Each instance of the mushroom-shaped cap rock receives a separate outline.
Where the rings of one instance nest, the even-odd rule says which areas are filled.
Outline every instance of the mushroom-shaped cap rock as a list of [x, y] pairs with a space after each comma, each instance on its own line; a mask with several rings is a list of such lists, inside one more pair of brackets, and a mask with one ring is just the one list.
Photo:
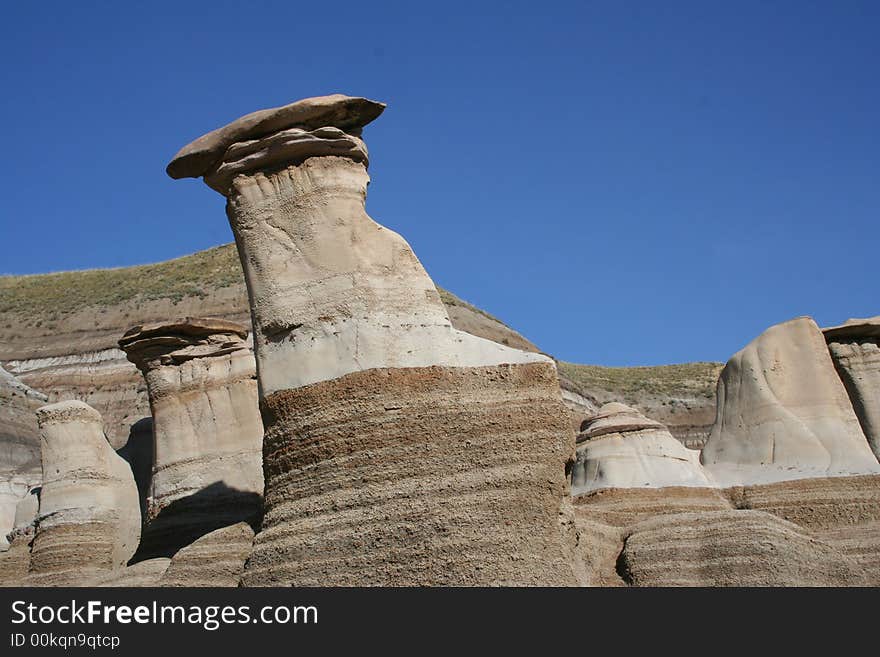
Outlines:
[[129, 360], [141, 369], [150, 367], [149, 363], [159, 359], [165, 364], [180, 363], [196, 358], [221, 355], [248, 349], [246, 342], [248, 331], [246, 327], [237, 323], [221, 319], [188, 317], [184, 319], [135, 326], [128, 330], [118, 342], [119, 346], [126, 354]]
[[228, 333], [237, 335], [243, 339], [247, 339], [248, 331], [246, 327], [238, 323], [222, 319], [185, 317], [187, 318], [170, 321], [152, 323], [135, 326], [127, 330], [119, 341], [121, 349], [140, 340], [171, 335], [178, 335], [196, 337], [203, 337], [220, 333]]
[[821, 329], [827, 341], [831, 342], [838, 339], [850, 339], [880, 337], [880, 315], [869, 318], [855, 318], [847, 320], [844, 324], [840, 325]]
[[648, 418], [635, 409], [618, 402], [611, 402], [603, 405], [596, 414], [584, 420], [581, 426], [578, 442], [611, 433], [617, 433], [647, 429], [666, 429], [662, 423]]
[[296, 127], [310, 130], [323, 127], [335, 127], [358, 136], [361, 128], [378, 117], [385, 108], [386, 104], [364, 98], [335, 94], [304, 99], [284, 106], [256, 111], [240, 118], [197, 139], [181, 149], [167, 166], [166, 171], [171, 178], [200, 177], [212, 169], [224, 155], [228, 147], [239, 141], [265, 136], [278, 131]]

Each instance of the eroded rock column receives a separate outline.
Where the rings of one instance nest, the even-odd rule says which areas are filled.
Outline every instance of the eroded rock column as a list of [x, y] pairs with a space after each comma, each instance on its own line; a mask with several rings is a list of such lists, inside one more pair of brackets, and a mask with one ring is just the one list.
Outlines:
[[867, 319], [852, 319], [840, 326], [823, 329], [834, 364], [844, 384], [863, 430], [875, 456], [880, 460], [880, 316]]
[[126, 462], [115, 453], [104, 435], [102, 418], [98, 412], [83, 402], [67, 401], [42, 407], [36, 412], [41, 433], [41, 452], [43, 479], [30, 561], [30, 577], [35, 584], [68, 585], [81, 584], [85, 575], [123, 567], [134, 553], [138, 545], [141, 523], [137, 490], [131, 470]]
[[454, 330], [432, 281], [405, 240], [366, 215], [367, 153], [360, 130], [384, 110], [382, 103], [337, 95], [306, 100], [244, 117], [186, 146], [167, 167], [171, 177], [199, 177], [228, 198], [227, 209], [248, 285], [265, 428], [266, 515], [242, 580], [254, 585], [429, 584], [572, 584], [578, 581], [572, 561], [574, 533], [566, 502], [569, 491], [563, 467], [574, 451], [573, 435], [562, 402], [554, 363], [544, 356], [515, 350]]
[[143, 373], [147, 386], [153, 419], [153, 445], [152, 474], [147, 502], [146, 527], [138, 559], [156, 556], [171, 556], [180, 548], [210, 531], [242, 521], [255, 522], [261, 513], [261, 496], [263, 491], [262, 450], [263, 429], [259, 411], [253, 354], [245, 341], [247, 329], [239, 324], [218, 319], [189, 318], [179, 321], [140, 326], [127, 331], [119, 345]]

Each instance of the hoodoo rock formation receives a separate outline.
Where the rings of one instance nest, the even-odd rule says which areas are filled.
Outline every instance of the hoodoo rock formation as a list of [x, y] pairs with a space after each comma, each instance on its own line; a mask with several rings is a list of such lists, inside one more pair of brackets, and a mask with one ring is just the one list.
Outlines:
[[801, 478], [880, 473], [880, 464], [870, 448], [828, 350], [824, 336], [812, 319], [801, 317], [770, 328], [730, 359], [721, 374], [718, 386], [716, 422], [701, 456], [702, 462], [713, 478], [721, 485], [741, 485]]
[[144, 534], [138, 558], [173, 555], [177, 550], [210, 531], [242, 521], [255, 522], [260, 517], [263, 488], [262, 451], [263, 429], [259, 411], [254, 357], [246, 342], [247, 329], [239, 324], [217, 319], [189, 318], [179, 321], [134, 327], [118, 342], [129, 358], [142, 372], [147, 384], [153, 420], [153, 460]]
[[100, 414], [83, 402], [67, 401], [42, 407], [36, 412], [41, 432], [41, 451], [43, 482], [39, 497], [39, 508], [30, 559], [30, 579], [32, 584], [82, 584], [86, 576], [123, 567], [135, 552], [140, 536], [141, 522], [136, 485], [129, 465], [114, 451], [105, 437]]
[[577, 438], [577, 456], [572, 471], [572, 494], [576, 494], [607, 488], [659, 488], [673, 486], [711, 486], [699, 462], [699, 453], [685, 447], [660, 423], [649, 419], [634, 409], [621, 403], [609, 403], [602, 406], [597, 413], [585, 421]]
[[880, 316], [867, 319], [851, 319], [843, 325], [822, 329], [839, 375], [843, 381], [863, 430], [875, 456], [880, 460]]
[[453, 329], [434, 284], [404, 239], [371, 219], [365, 212], [367, 152], [360, 130], [384, 110], [383, 103], [338, 95], [310, 99], [249, 115], [203, 137], [181, 150], [168, 167], [171, 177], [200, 177], [227, 198], [227, 214], [235, 236], [249, 293], [265, 432], [266, 516], [243, 575], [244, 584], [545, 584], [573, 584], [579, 581], [572, 558], [574, 530], [566, 509], [569, 490], [563, 468], [575, 449], [553, 362], [542, 355], [515, 350]]

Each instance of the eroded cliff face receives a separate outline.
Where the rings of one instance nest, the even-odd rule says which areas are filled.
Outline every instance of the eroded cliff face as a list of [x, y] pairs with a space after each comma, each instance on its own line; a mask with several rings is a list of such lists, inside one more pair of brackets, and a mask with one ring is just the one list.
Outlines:
[[578, 550], [593, 585], [614, 586], [877, 586], [880, 582], [880, 475], [800, 479], [770, 484], [725, 488], [686, 487], [648, 488], [608, 488], [575, 497], [576, 523], [579, 535]]

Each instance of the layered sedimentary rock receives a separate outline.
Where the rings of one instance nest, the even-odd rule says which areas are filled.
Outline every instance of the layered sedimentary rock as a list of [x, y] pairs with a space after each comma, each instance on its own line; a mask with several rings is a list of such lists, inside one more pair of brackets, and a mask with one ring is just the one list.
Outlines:
[[699, 453], [685, 447], [660, 423], [650, 419], [625, 404], [611, 402], [602, 406], [597, 413], [585, 421], [577, 438], [577, 455], [572, 471], [572, 491], [574, 495], [605, 488], [636, 488], [640, 487], [659, 488], [671, 486], [711, 486], [699, 462]]
[[12, 529], [17, 505], [30, 488], [38, 484], [41, 477], [39, 457], [39, 431], [36, 420], [35, 410], [46, 403], [46, 396], [23, 383], [0, 366], [0, 552], [9, 546], [6, 536]]
[[578, 581], [572, 561], [574, 526], [564, 512], [568, 489], [563, 469], [574, 448], [553, 362], [542, 355], [516, 350], [455, 330], [431, 280], [404, 239], [371, 219], [365, 212], [367, 150], [360, 136], [362, 127], [381, 113], [384, 104], [339, 95], [307, 100], [245, 117], [186, 146], [167, 167], [171, 177], [198, 176], [227, 197], [227, 213], [236, 239], [248, 288], [265, 426], [266, 516], [243, 575], [244, 584], [569, 584]]
[[260, 515], [263, 486], [262, 459], [262, 424], [259, 411], [254, 358], [246, 343], [247, 329], [236, 323], [213, 319], [189, 318], [185, 320], [136, 327], [128, 331], [120, 341], [120, 346], [143, 373], [148, 389], [153, 419], [154, 458], [147, 507], [146, 527], [139, 558], [158, 555], [168, 556], [207, 532], [244, 520], [253, 521]]
[[48, 401], [46, 395], [26, 385], [0, 366], [0, 480], [9, 472], [39, 471], [39, 432], [34, 414], [37, 409]]
[[836, 368], [845, 386], [857, 416], [867, 439], [875, 456], [880, 459], [880, 316], [867, 319], [850, 319], [843, 325], [822, 329]]
[[216, 530], [200, 538], [193, 543], [183, 548], [174, 555], [167, 570], [158, 585], [172, 587], [235, 587], [239, 585], [245, 562], [251, 551], [255, 532], [248, 524], [243, 522]]
[[722, 485], [758, 483], [800, 478], [879, 473], [880, 465], [870, 448], [826, 346], [825, 337], [811, 318], [802, 317], [771, 327], [730, 359], [722, 372], [718, 386], [716, 422], [701, 458], [706, 469]]
[[629, 584], [639, 586], [835, 586], [868, 584], [862, 568], [852, 559], [830, 544], [820, 540], [796, 525], [760, 511], [730, 511], [662, 515], [639, 523], [630, 530], [617, 564], [620, 575]]
[[578, 551], [593, 584], [645, 586], [670, 585], [872, 585], [880, 585], [880, 475], [800, 479], [774, 483], [723, 489], [688, 487], [652, 489], [643, 488], [605, 489], [580, 495], [574, 499], [579, 540]]
[[117, 570], [102, 573], [84, 584], [88, 586], [107, 587], [157, 587], [162, 585], [161, 581], [171, 562], [168, 557], [157, 557], [136, 563], [130, 566]]
[[139, 541], [141, 523], [136, 485], [129, 465], [115, 453], [104, 435], [101, 416], [84, 402], [68, 401], [42, 407], [37, 413], [42, 438], [41, 447], [43, 482], [39, 497], [39, 509], [30, 560], [31, 581], [37, 584], [80, 584], [87, 575], [123, 567], [134, 553]]
[[[250, 326], [250, 315], [242, 270], [234, 244], [228, 244], [160, 263], [123, 268], [0, 278], [0, 363], [20, 381], [50, 396], [48, 402], [77, 398], [101, 412], [109, 441], [117, 449], [127, 441], [131, 424], [150, 413], [144, 377], [118, 347], [119, 336], [132, 325], [159, 322], [180, 316], [215, 317]], [[520, 349], [538, 351], [537, 347], [510, 328], [448, 292], [439, 291], [455, 328]], [[26, 426], [29, 455], [39, 472], [39, 436], [33, 411], [48, 401], [42, 400], [21, 412], [5, 404], [3, 380], [0, 374], [0, 436], [11, 426]], [[0, 467], [12, 460], [2, 456], [3, 441], [0, 437]]]

